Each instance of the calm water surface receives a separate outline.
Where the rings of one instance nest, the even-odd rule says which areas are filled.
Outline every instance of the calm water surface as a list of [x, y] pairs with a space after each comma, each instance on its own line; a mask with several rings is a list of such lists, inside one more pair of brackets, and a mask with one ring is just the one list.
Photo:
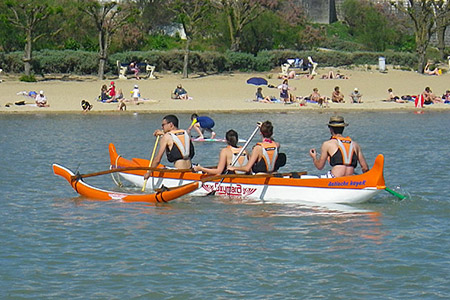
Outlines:
[[[109, 168], [108, 143], [113, 142], [124, 157], [150, 157], [155, 139], [151, 135], [154, 129], [160, 127], [162, 115], [152, 114], [124, 115], [0, 115], [2, 160], [1, 168], [0, 299], [124, 299], [448, 299], [450, 293], [449, 180], [449, 113], [427, 113], [419, 115], [409, 113], [362, 112], [345, 114], [345, 119], [350, 125], [345, 131], [360, 143], [370, 165], [379, 152], [385, 155], [385, 178], [388, 186], [410, 196], [401, 202], [385, 191], [369, 202], [355, 206], [314, 207], [232, 202], [214, 197], [184, 197], [170, 204], [156, 205], [88, 201], [78, 196], [63, 179], [52, 174], [51, 164], [56, 162], [83, 173], [95, 172]], [[322, 113], [294, 114], [213, 114], [219, 137], [232, 128], [238, 130], [241, 138], [249, 137], [257, 121], [272, 120], [275, 126], [275, 136], [288, 156], [288, 164], [281, 171], [306, 171], [317, 175], [307, 151], [312, 147], [318, 148], [329, 135], [326, 125], [331, 112]], [[197, 144], [195, 161], [205, 165], [215, 165], [222, 143]], [[92, 178], [87, 181], [103, 188], [115, 188], [109, 175]], [[189, 125], [189, 115], [179, 115], [182, 128]]]

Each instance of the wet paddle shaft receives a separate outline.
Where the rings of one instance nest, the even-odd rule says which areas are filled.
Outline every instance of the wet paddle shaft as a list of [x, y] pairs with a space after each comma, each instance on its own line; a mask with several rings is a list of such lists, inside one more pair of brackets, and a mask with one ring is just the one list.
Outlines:
[[[160, 135], [158, 135], [156, 139], [155, 143], [151, 157], [149, 164], [149, 167], [151, 167], [153, 161], [154, 155], [156, 151], [157, 146], [159, 141]], [[143, 192], [145, 191], [146, 187], [146, 186], [148, 179], [145, 179], [143, 184], [142, 191]]]
[[[259, 130], [262, 123], [258, 121], [257, 126], [254, 131], [251, 135], [247, 140], [247, 141], [242, 148], [238, 154], [233, 160], [231, 164], [231, 166], [234, 166], [238, 160], [239, 158], [245, 150], [248, 145]], [[226, 178], [222, 178], [221, 180], [213, 191], [212, 191], [207, 195], [214, 195], [224, 180]], [[228, 171], [227, 172], [228, 174]]]

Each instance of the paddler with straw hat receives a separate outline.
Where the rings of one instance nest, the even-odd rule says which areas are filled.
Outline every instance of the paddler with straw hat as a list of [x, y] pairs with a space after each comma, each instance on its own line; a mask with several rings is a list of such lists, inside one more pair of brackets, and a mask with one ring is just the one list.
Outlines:
[[328, 160], [332, 168], [331, 170], [324, 175], [321, 175], [322, 178], [330, 178], [353, 175], [358, 162], [360, 165], [363, 172], [367, 172], [369, 169], [361, 148], [358, 143], [353, 140], [349, 137], [344, 137], [343, 135], [344, 128], [348, 126], [343, 117], [338, 115], [334, 116], [331, 116], [328, 125], [331, 134], [331, 138], [323, 143], [321, 147], [321, 153], [318, 159], [316, 149], [312, 148], [309, 152], [314, 164], [317, 169], [322, 170], [324, 167], [327, 160]]

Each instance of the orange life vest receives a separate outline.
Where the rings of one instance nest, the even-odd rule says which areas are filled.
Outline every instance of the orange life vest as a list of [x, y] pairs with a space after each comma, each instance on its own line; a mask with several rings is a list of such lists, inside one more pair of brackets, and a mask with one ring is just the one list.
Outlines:
[[275, 164], [278, 157], [278, 150], [277, 146], [275, 142], [271, 141], [272, 142], [267, 142], [257, 143], [258, 146], [259, 144], [262, 148], [262, 157], [265, 163], [266, 167], [266, 172], [273, 172], [275, 168]]
[[[330, 161], [331, 166], [337, 165], [341, 165], [352, 166], [356, 167], [357, 160], [353, 142], [352, 141], [350, 137], [344, 137], [332, 136], [332, 140], [333, 139], [337, 140], [338, 144], [338, 151], [340, 151], [342, 158], [342, 163], [338, 162], [334, 164], [331, 163], [332, 158]], [[333, 157], [335, 156], [334, 154]]]

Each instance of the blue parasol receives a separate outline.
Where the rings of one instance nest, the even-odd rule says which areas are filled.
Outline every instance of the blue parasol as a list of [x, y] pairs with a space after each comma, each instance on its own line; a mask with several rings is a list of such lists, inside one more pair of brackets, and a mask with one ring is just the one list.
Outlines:
[[267, 85], [268, 83], [266, 79], [259, 77], [253, 77], [247, 80], [247, 84], [260, 85]]

